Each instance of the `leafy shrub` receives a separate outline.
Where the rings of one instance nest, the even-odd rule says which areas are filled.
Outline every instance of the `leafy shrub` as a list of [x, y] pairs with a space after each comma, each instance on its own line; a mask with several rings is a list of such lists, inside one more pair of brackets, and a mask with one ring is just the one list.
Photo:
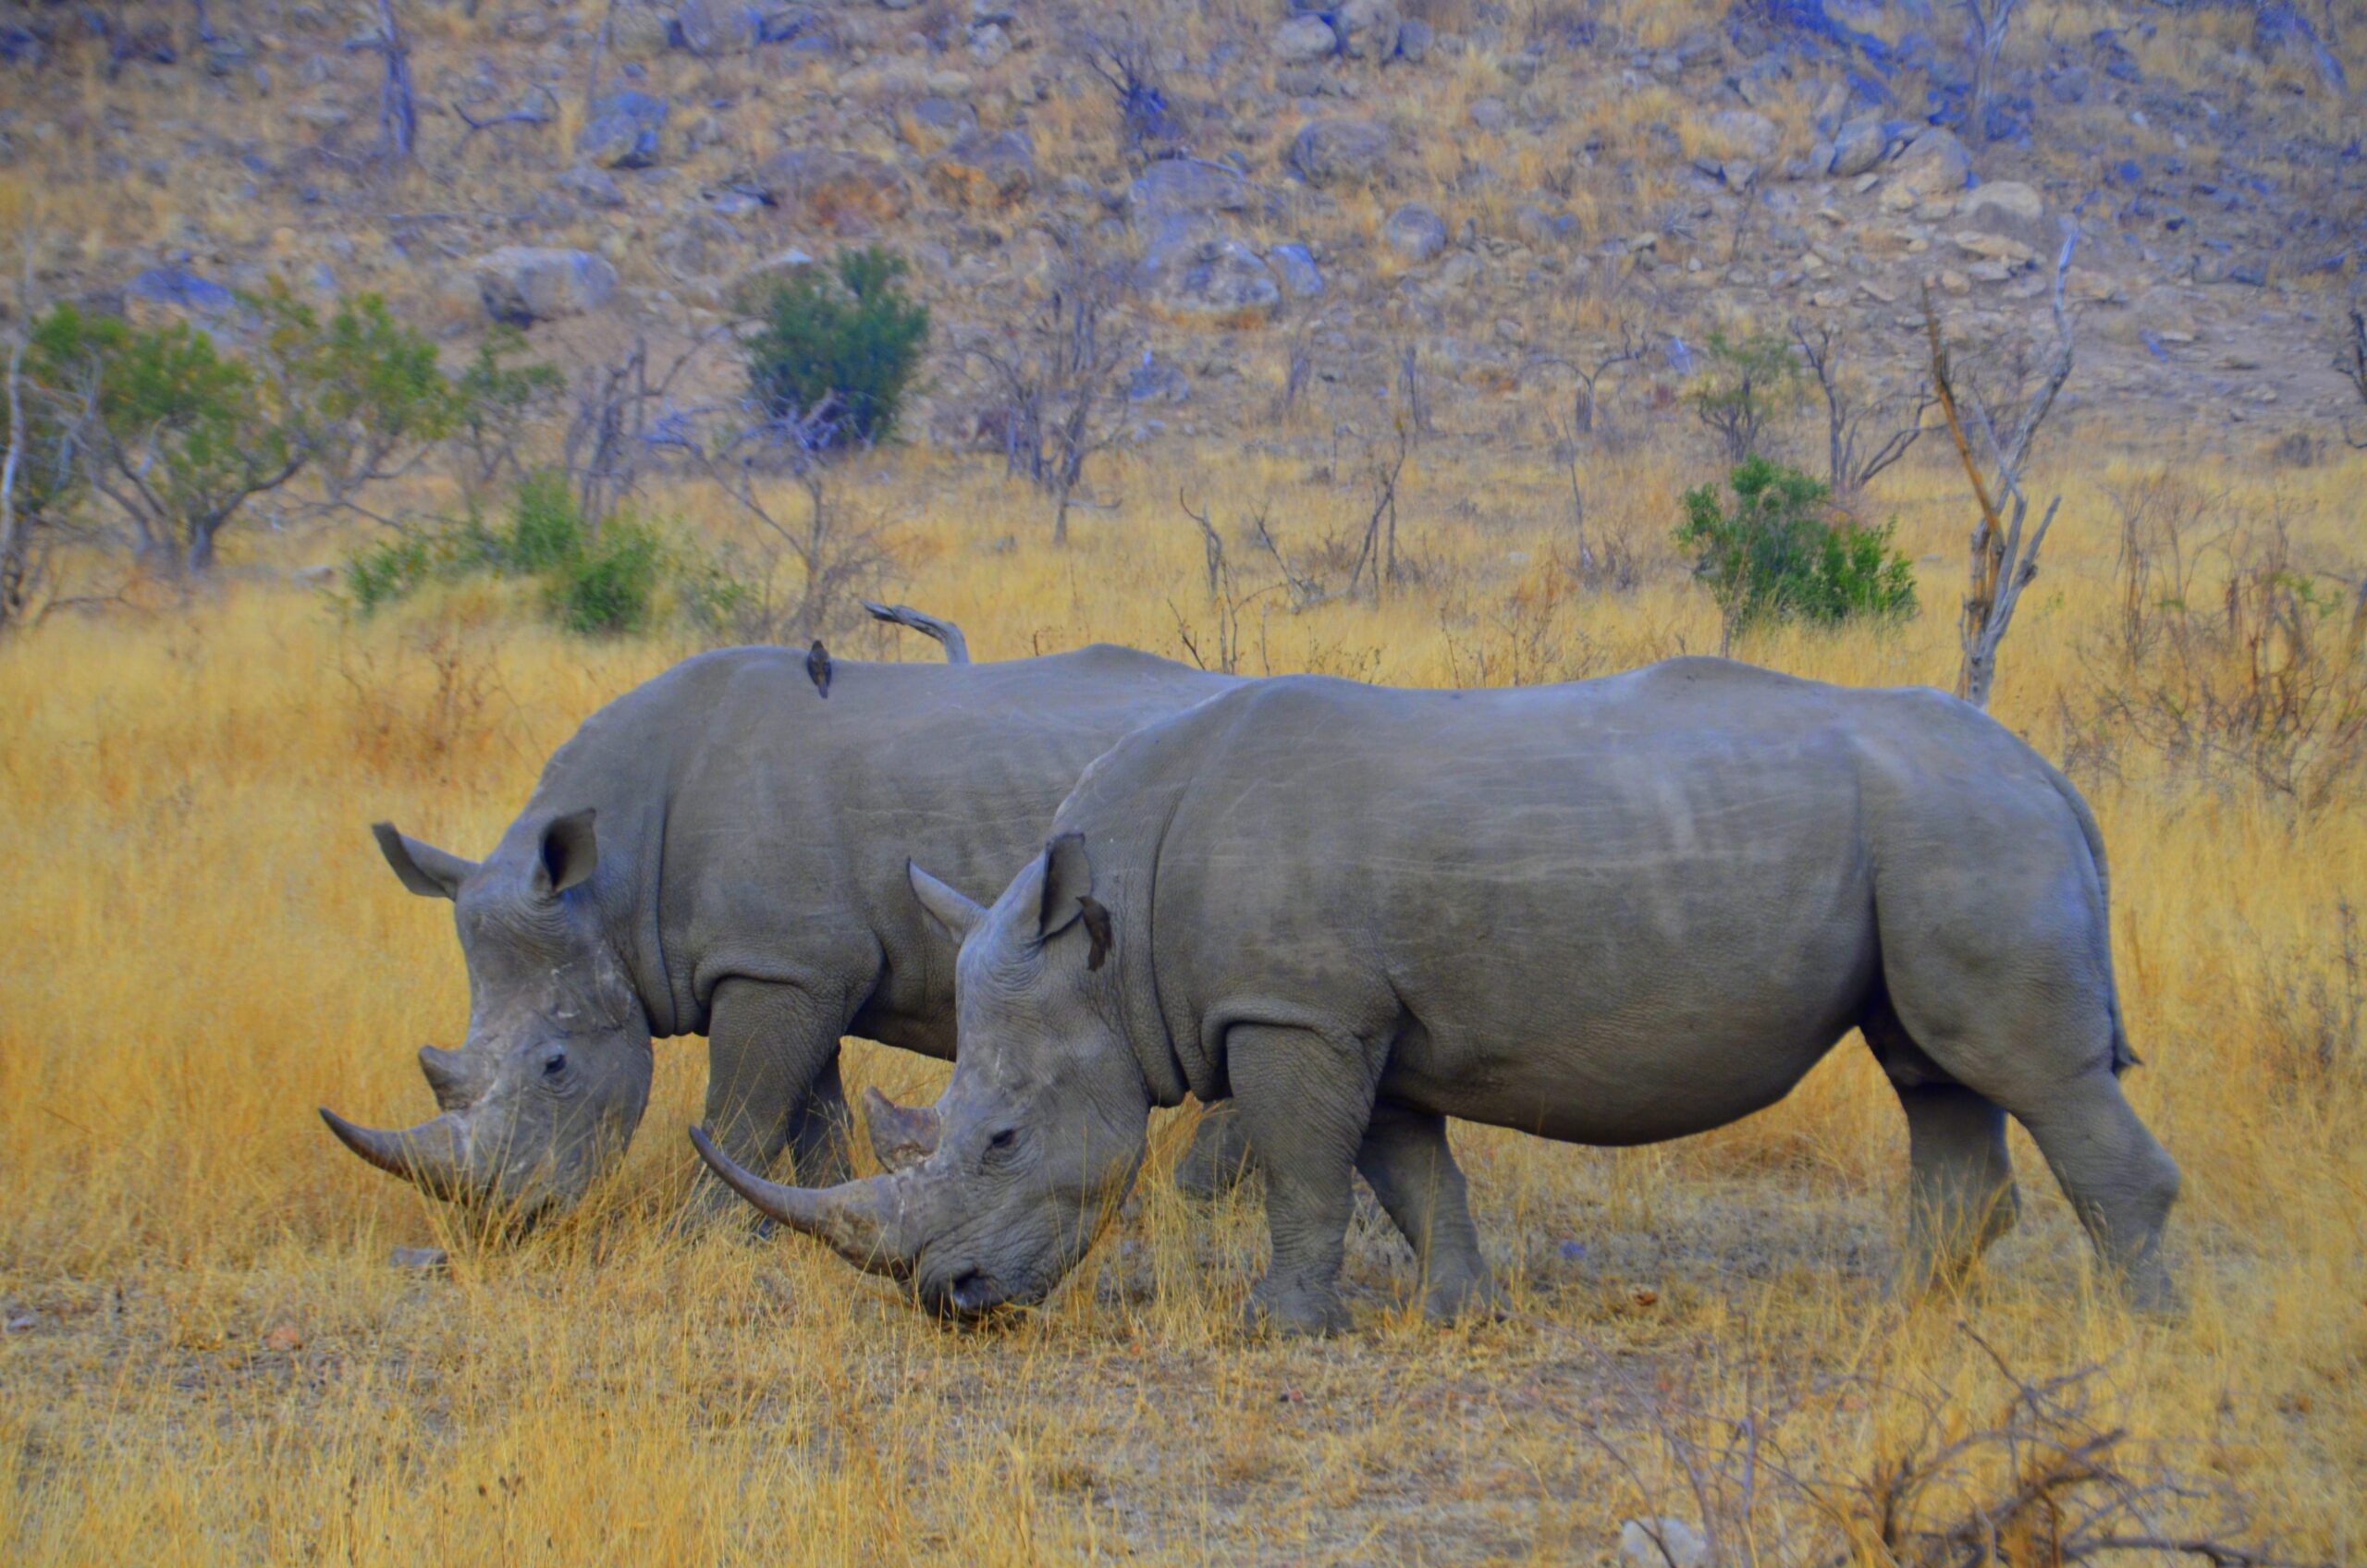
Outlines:
[[732, 604], [743, 589], [715, 563], [670, 552], [656, 529], [629, 518], [613, 518], [595, 539], [590, 537], [563, 475], [546, 471], [528, 475], [516, 488], [507, 527], [496, 533], [473, 519], [430, 532], [410, 533], [370, 547], [347, 561], [347, 591], [355, 608], [366, 617], [428, 586], [489, 573], [539, 580], [546, 611], [564, 629], [583, 635], [620, 635], [644, 631], [656, 623], [661, 594], [670, 588], [681, 612], [695, 623]]
[[1799, 472], [1754, 455], [1736, 466], [1727, 480], [1736, 503], [1729, 512], [1713, 485], [1704, 485], [1684, 495], [1685, 521], [1674, 533], [1677, 544], [1694, 556], [1694, 576], [1708, 586], [1723, 613], [1722, 648], [1735, 630], [1766, 619], [1797, 619], [1828, 625], [1858, 619], [1896, 619], [1912, 616], [1918, 609], [1910, 564], [1891, 547], [1892, 527], [1870, 529], [1828, 516], [1826, 485]]
[[522, 479], [516, 489], [510, 530], [501, 547], [499, 564], [504, 570], [532, 575], [571, 567], [581, 559], [585, 548], [585, 530], [564, 474], [542, 470]]
[[889, 435], [926, 343], [929, 322], [927, 309], [905, 296], [900, 284], [908, 268], [902, 258], [876, 247], [840, 252], [832, 268], [803, 266], [772, 286], [767, 298], [753, 303], [764, 325], [742, 343], [752, 392], [771, 418], [803, 417], [833, 398], [840, 414], [831, 432], [831, 444], [870, 444]]
[[557, 619], [568, 630], [582, 635], [620, 635], [643, 631], [651, 623], [653, 604], [668, 564], [664, 548], [656, 533], [641, 523], [620, 519], [611, 521], [596, 546], [562, 562], [551, 579], [550, 594]]

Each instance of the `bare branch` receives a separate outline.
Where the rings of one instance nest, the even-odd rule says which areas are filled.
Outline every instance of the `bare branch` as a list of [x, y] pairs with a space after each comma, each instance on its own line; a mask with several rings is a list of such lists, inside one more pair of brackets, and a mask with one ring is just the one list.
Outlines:
[[943, 645], [946, 663], [950, 664], [972, 663], [964, 634], [957, 624], [928, 615], [911, 606], [902, 605], [889, 606], [866, 599], [858, 602], [875, 619], [916, 631]]

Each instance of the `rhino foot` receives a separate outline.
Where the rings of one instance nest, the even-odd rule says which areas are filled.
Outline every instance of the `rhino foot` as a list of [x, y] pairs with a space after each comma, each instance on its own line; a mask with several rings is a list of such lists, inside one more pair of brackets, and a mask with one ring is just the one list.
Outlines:
[[1490, 1276], [1484, 1272], [1456, 1280], [1432, 1282], [1425, 1296], [1423, 1306], [1426, 1317], [1440, 1323], [1467, 1319], [1493, 1322], [1504, 1321], [1510, 1311], [1508, 1300]]
[[1263, 1280], [1254, 1288], [1244, 1312], [1244, 1329], [1250, 1334], [1267, 1333], [1285, 1337], [1330, 1337], [1347, 1332], [1353, 1324], [1350, 1311], [1335, 1288], [1278, 1285]]

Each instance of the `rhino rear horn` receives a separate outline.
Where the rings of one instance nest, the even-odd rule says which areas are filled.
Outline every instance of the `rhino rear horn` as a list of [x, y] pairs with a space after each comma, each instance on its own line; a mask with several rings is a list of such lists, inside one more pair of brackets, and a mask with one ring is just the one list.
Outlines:
[[924, 1161], [937, 1150], [940, 1130], [937, 1113], [929, 1108], [906, 1109], [896, 1105], [875, 1087], [866, 1087], [863, 1096], [871, 1144], [882, 1168], [892, 1172], [906, 1170]]
[[476, 864], [401, 834], [390, 822], [378, 822], [371, 827], [384, 856], [407, 889], [417, 895], [454, 899], [466, 877], [477, 869]]

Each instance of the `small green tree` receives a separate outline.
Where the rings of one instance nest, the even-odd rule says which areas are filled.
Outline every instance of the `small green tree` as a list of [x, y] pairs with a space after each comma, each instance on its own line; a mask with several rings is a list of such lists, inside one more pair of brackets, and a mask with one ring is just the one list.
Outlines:
[[1687, 395], [1697, 416], [1717, 437], [1727, 459], [1737, 464], [1758, 452], [1768, 426], [1797, 392], [1801, 368], [1786, 337], [1759, 333], [1736, 340], [1713, 328], [1704, 345], [1707, 361]]
[[64, 302], [36, 324], [33, 333], [34, 378], [44, 386], [92, 386], [92, 419], [87, 423], [91, 483], [130, 519], [141, 555], [200, 572], [213, 564], [216, 536], [251, 498], [285, 484], [300, 471], [311, 453], [282, 387], [266, 384], [244, 360], [219, 352], [209, 336], [182, 321], [146, 330], [112, 317], [86, 315]]
[[1762, 620], [1797, 619], [1828, 625], [1861, 619], [1889, 620], [1911, 617], [1918, 610], [1911, 566], [1891, 547], [1892, 526], [1871, 529], [1829, 516], [1827, 486], [1808, 475], [1754, 455], [1735, 467], [1728, 479], [1735, 505], [1729, 511], [1713, 484], [1701, 486], [1683, 496], [1685, 519], [1675, 532], [1675, 542], [1694, 557], [1694, 576], [1709, 588], [1722, 613], [1720, 654], [1727, 652], [1735, 631]]
[[889, 435], [926, 341], [929, 312], [902, 292], [905, 260], [877, 247], [840, 252], [831, 268], [803, 265], [773, 285], [763, 299], [749, 302], [763, 320], [760, 329], [742, 341], [752, 392], [768, 418], [803, 420], [829, 402], [838, 412], [828, 427], [826, 445], [870, 444]]

